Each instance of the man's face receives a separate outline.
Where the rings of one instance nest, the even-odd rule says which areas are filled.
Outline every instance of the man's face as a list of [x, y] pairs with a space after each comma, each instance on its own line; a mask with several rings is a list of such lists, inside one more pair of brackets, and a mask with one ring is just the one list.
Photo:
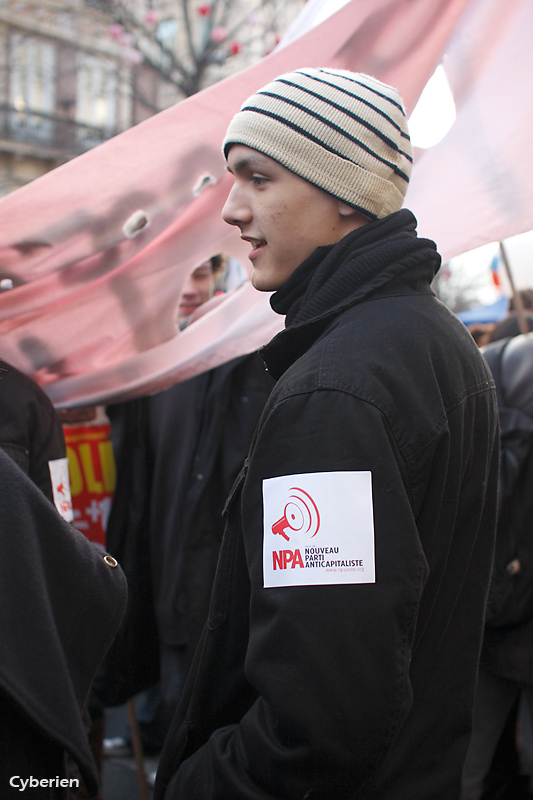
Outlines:
[[340, 208], [346, 206], [325, 192], [290, 171], [271, 158], [243, 145], [234, 145], [228, 153], [228, 169], [234, 177], [234, 183], [221, 215], [227, 223], [239, 227], [242, 239], [250, 243], [252, 248], [249, 257], [253, 267], [251, 282], [259, 291], [276, 291], [292, 273], [318, 246], [336, 244], [354, 225], [347, 226], [347, 217], [341, 215]]
[[200, 306], [213, 296], [215, 285], [215, 280], [211, 261], [206, 261], [193, 270], [193, 271], [188, 277], [183, 287], [179, 305], [178, 316], [178, 324], [182, 322], [196, 310]]

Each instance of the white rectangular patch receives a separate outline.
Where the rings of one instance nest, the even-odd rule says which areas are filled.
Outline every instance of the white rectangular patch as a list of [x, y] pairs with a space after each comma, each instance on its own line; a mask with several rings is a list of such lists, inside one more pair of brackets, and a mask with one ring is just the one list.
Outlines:
[[374, 533], [371, 474], [368, 470], [295, 474], [263, 480], [264, 531], [263, 536], [263, 563], [264, 587], [334, 584], [375, 583]]
[[74, 518], [70, 488], [68, 458], [65, 458], [48, 461], [50, 472], [54, 501], [56, 508], [64, 519], [68, 522], [72, 522]]

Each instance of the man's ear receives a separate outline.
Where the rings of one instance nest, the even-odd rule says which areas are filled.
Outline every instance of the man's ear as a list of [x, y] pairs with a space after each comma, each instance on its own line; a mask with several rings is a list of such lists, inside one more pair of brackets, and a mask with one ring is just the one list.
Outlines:
[[370, 221], [367, 218], [355, 209], [342, 201], [338, 200], [338, 210], [341, 217], [346, 218], [346, 222], [351, 222], [355, 227], [359, 227]]

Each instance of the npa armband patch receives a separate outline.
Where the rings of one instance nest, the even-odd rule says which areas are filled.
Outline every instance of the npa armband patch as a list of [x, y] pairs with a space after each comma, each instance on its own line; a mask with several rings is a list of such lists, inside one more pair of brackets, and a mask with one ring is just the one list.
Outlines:
[[371, 472], [345, 471], [296, 474], [263, 480], [263, 509], [264, 513], [263, 556], [264, 587], [375, 583], [374, 531]]

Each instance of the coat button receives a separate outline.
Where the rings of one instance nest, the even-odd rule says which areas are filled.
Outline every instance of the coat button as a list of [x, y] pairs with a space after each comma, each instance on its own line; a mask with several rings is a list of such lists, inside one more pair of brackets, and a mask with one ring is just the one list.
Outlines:
[[104, 560], [110, 567], [115, 568], [119, 565], [116, 559], [109, 555], [104, 555]]

